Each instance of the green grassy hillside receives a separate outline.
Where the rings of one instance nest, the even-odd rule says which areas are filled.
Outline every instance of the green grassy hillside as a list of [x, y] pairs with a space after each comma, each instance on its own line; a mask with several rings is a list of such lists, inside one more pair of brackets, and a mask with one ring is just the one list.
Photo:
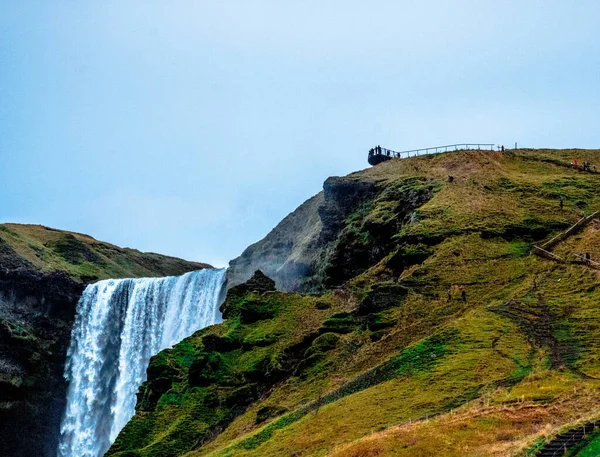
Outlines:
[[[99, 241], [87, 235], [58, 230], [39, 225], [11, 224], [0, 224], [0, 241], [4, 246], [4, 251], [0, 252], [7, 257], [9, 252], [22, 263], [43, 273], [62, 271], [75, 280], [81, 282], [88, 282], [96, 279], [183, 274], [195, 266], [200, 270], [210, 265], [191, 262], [176, 258], [152, 253], [143, 253], [133, 249], [123, 248], [104, 242]], [[10, 273], [9, 260], [2, 257], [2, 263]]]
[[[346, 215], [318, 265], [325, 285], [334, 277], [344, 281], [318, 296], [279, 292], [249, 285], [232, 288], [223, 307], [225, 322], [199, 332], [151, 360], [147, 380], [140, 390], [137, 412], [107, 455], [123, 457], [325, 456], [346, 457], [405, 456], [532, 456], [543, 443], [563, 430], [600, 417], [600, 270], [577, 261], [572, 253], [589, 252], [593, 260], [600, 259], [600, 223], [593, 222], [554, 248], [567, 262], [561, 263], [532, 255], [532, 245], [542, 243], [600, 207], [600, 175], [569, 168], [570, 161], [595, 161], [599, 151], [571, 150], [520, 150], [503, 153], [466, 151], [387, 162], [349, 176], [350, 180], [375, 182], [375, 191]], [[422, 202], [407, 213], [406, 202]]]

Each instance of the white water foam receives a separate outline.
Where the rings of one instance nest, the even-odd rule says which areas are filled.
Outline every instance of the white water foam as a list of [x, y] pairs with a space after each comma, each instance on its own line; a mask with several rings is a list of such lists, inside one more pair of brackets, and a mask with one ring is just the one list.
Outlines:
[[225, 270], [204, 269], [177, 277], [106, 280], [90, 285], [86, 288], [78, 304], [64, 375], [69, 382], [66, 411], [62, 421], [58, 457], [101, 457], [115, 440], [119, 432], [133, 416], [138, 388], [145, 381], [149, 358], [162, 350], [172, 346], [201, 328], [220, 322], [219, 297], [225, 277]]

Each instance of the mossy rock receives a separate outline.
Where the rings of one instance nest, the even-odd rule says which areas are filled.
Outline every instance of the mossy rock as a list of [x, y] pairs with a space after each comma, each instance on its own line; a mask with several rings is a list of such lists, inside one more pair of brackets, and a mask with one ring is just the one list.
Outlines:
[[215, 385], [211, 385], [206, 391], [203, 397], [202, 402], [207, 408], [214, 408], [220, 405], [221, 400], [218, 391], [218, 387]]
[[328, 319], [324, 322], [319, 331], [322, 335], [329, 332], [336, 333], [349, 333], [353, 331], [357, 328], [357, 324], [353, 316], [348, 313], [344, 312], [342, 313], [338, 313], [333, 315]]
[[366, 322], [366, 327], [371, 331], [375, 332], [386, 329], [392, 327], [396, 324], [396, 320], [384, 320], [381, 316], [377, 315], [370, 315]]
[[242, 344], [237, 337], [237, 335], [230, 333], [223, 336], [221, 336], [214, 334], [210, 334], [206, 335], [202, 338], [202, 342], [206, 351], [229, 352], [241, 348]]
[[432, 252], [431, 248], [426, 243], [420, 243], [418, 244], [405, 244], [399, 247], [397, 251], [388, 258], [386, 263], [388, 267], [392, 269], [395, 274], [398, 275], [407, 268], [411, 266], [423, 263], [431, 254]]
[[397, 306], [408, 293], [408, 289], [401, 285], [394, 283], [384, 283], [373, 287], [373, 288], [361, 302], [358, 308], [358, 315], [365, 315], [379, 312], [392, 307]]
[[228, 319], [237, 316], [248, 301], [257, 300], [268, 292], [275, 292], [275, 282], [270, 278], [265, 275], [258, 269], [251, 279], [244, 283], [231, 288], [228, 292], [226, 299], [220, 307], [220, 310], [224, 319]]
[[321, 310], [325, 310], [330, 309], [331, 306], [329, 302], [321, 300], [320, 300], [316, 302], [315, 307], [316, 309]]
[[331, 350], [335, 348], [340, 338], [338, 334], [330, 332], [322, 334], [314, 340], [311, 346], [304, 355], [309, 355], [313, 353], [320, 352], [326, 352]]
[[172, 363], [171, 359], [173, 351], [169, 349], [161, 352], [152, 358], [149, 365], [147, 370], [147, 374], [149, 378], [176, 378], [179, 376], [179, 372]]
[[189, 383], [193, 386], [203, 387], [208, 386], [216, 382], [220, 379], [219, 373], [223, 366], [222, 355], [216, 352], [211, 353], [202, 353], [193, 361], [188, 371]]
[[243, 324], [250, 324], [262, 320], [270, 319], [274, 317], [276, 313], [273, 309], [269, 307], [269, 304], [259, 300], [255, 301], [253, 300], [249, 300], [244, 302], [240, 308], [240, 322]]
[[265, 381], [269, 376], [272, 366], [272, 359], [271, 354], [269, 354], [256, 360], [248, 366], [242, 371], [242, 375], [246, 380], [254, 382]]
[[242, 343], [242, 347], [246, 350], [250, 350], [255, 347], [267, 347], [273, 344], [279, 340], [282, 334], [279, 333], [274, 333], [270, 334], [265, 334], [260, 336], [252, 335], [243, 339]]
[[379, 331], [373, 331], [369, 336], [369, 337], [372, 342], [376, 342], [382, 339], [385, 334], [385, 331], [381, 330], [377, 330]]
[[327, 352], [335, 349], [340, 338], [338, 334], [332, 332], [328, 332], [321, 335], [315, 339], [310, 347], [304, 352], [304, 358], [298, 366], [298, 371], [301, 372], [308, 368], [313, 366], [320, 361], [324, 359]]
[[250, 404], [259, 397], [259, 389], [257, 384], [249, 384], [242, 387], [236, 389], [232, 391], [227, 395], [225, 399], [225, 403], [229, 408], [246, 406]]

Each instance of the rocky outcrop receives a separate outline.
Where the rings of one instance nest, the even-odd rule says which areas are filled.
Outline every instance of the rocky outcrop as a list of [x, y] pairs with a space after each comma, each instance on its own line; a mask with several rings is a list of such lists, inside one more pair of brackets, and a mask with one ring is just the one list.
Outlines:
[[338, 286], [376, 263], [395, 246], [392, 237], [408, 220], [413, 211], [431, 198], [437, 187], [426, 179], [409, 179], [392, 184], [373, 180], [360, 175], [351, 175], [347, 177], [331, 177], [325, 181], [322, 192], [309, 200], [288, 216], [262, 240], [247, 248], [241, 256], [231, 261], [228, 273], [228, 286], [232, 287], [245, 281], [257, 270], [261, 270], [275, 280], [278, 289], [284, 291], [317, 292], [324, 289]]
[[323, 244], [333, 241], [337, 236], [343, 227], [347, 216], [358, 208], [360, 204], [372, 198], [376, 189], [374, 180], [359, 180], [350, 178], [336, 177], [330, 177], [325, 182], [323, 186], [324, 199], [322, 203], [318, 208], [318, 213], [322, 224], [322, 228], [320, 236]]
[[[236, 298], [243, 297], [249, 293], [254, 292], [260, 294], [267, 292], [271, 292], [276, 290], [275, 281], [268, 277], [262, 271], [257, 270], [252, 277], [244, 283], [231, 287], [226, 295], [228, 299], [223, 302], [220, 309], [224, 319], [231, 317], [232, 309], [236, 307], [231, 305], [236, 302]], [[261, 314], [250, 309], [247, 315], [259, 315]]]
[[27, 226], [12, 224], [0, 225], [0, 455], [4, 457], [21, 457], [26, 456], [55, 457], [60, 424], [66, 397], [66, 383], [63, 376], [64, 366], [77, 301], [86, 285], [98, 279], [111, 277], [175, 275], [203, 268], [207, 265], [155, 254], [148, 254], [103, 243], [85, 235], [59, 231], [40, 226]]
[[345, 218], [363, 202], [371, 198], [375, 190], [375, 181], [353, 178], [332, 177], [325, 182], [323, 191], [304, 203], [284, 219], [262, 240], [252, 245], [243, 252], [241, 256], [231, 261], [228, 273], [228, 286], [234, 286], [248, 280], [255, 270], [261, 270], [274, 279], [279, 290], [290, 291], [308, 291], [320, 287], [319, 270], [327, 247], [336, 237], [344, 224]]
[[318, 212], [318, 208], [325, 198], [322, 192], [308, 200], [285, 218], [262, 240], [250, 246], [237, 258], [231, 261], [228, 273], [228, 286], [230, 287], [243, 283], [249, 279], [256, 270], [260, 270], [275, 280], [277, 287], [281, 290], [297, 290], [305, 287], [305, 279], [313, 273], [313, 267], [320, 248], [320, 236], [322, 225]]
[[275, 281], [268, 277], [261, 271], [257, 270], [254, 274], [249, 280], [242, 284], [232, 287], [229, 291], [229, 295], [241, 295], [245, 294], [250, 291], [261, 292], [265, 292], [272, 291], [276, 290]]

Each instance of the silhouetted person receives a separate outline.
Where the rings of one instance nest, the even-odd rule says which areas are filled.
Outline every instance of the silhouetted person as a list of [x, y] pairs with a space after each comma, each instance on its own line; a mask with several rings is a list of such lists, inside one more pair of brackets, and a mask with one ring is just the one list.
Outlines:
[[563, 210], [564, 204], [564, 200], [561, 196], [559, 203], [560, 209]]
[[376, 149], [377, 150], [377, 154], [381, 154], [382, 150], [381, 146], [379, 144]]
[[466, 303], [466, 291], [463, 287], [461, 290], [461, 297], [464, 303], [465, 301]]
[[452, 300], [452, 287], [449, 287], [447, 290], [447, 300], [450, 301]]
[[585, 255], [586, 263], [589, 263], [591, 259], [591, 256], [589, 252], [586, 252]]
[[505, 150], [504, 145], [501, 146], [501, 151], [504, 152]]

